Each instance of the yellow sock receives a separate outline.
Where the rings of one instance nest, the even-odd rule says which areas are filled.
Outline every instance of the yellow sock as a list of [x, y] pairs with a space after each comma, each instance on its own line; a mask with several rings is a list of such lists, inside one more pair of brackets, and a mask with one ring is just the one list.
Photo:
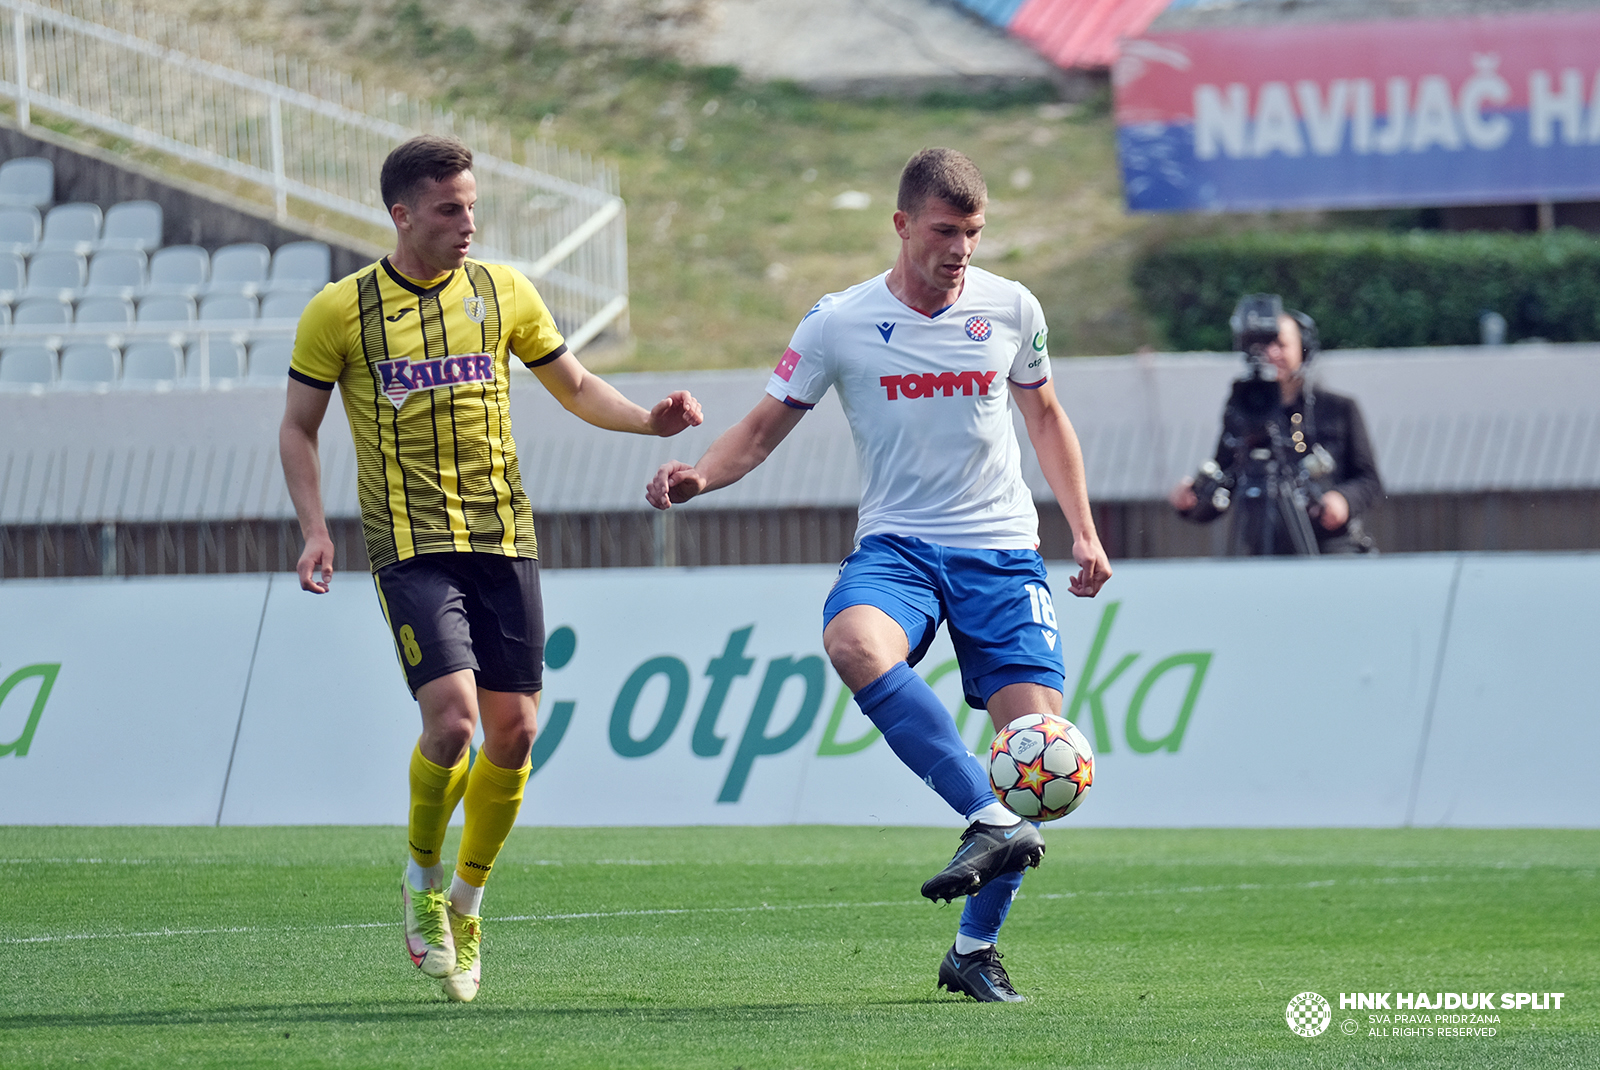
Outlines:
[[436, 764], [422, 755], [419, 744], [414, 750], [410, 766], [410, 807], [408, 825], [408, 841], [412, 860], [424, 868], [439, 864], [448, 824], [467, 787], [469, 761], [465, 755], [453, 768], [446, 768]]
[[508, 770], [494, 766], [480, 750], [468, 776], [465, 800], [465, 820], [456, 869], [457, 876], [474, 887], [482, 887], [488, 878], [495, 860], [516, 821], [531, 768], [531, 762], [516, 770]]

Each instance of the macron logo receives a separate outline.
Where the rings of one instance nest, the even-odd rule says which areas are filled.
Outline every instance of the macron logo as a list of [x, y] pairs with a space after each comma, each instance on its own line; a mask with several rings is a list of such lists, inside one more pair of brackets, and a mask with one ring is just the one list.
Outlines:
[[889, 342], [894, 329], [896, 325], [894, 322], [884, 322], [876, 325], [877, 329], [885, 342]]
[[958, 390], [965, 396], [973, 396], [975, 389], [978, 396], [986, 396], [998, 372], [992, 370], [984, 372], [974, 371], [911, 374], [900, 376], [880, 376], [880, 385], [886, 389], [887, 399], [891, 401], [896, 400], [902, 396], [910, 399], [932, 397], [941, 391], [944, 398], [953, 397]]

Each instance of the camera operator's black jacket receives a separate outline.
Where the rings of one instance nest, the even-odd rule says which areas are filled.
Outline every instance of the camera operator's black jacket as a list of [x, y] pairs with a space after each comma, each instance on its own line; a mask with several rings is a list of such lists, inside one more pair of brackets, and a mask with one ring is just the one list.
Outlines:
[[[1353, 397], [1320, 390], [1314, 392], [1311, 445], [1321, 445], [1334, 460], [1334, 471], [1317, 482], [1323, 492], [1334, 489], [1347, 499], [1351, 518], [1338, 529], [1326, 530], [1313, 518], [1312, 525], [1321, 553], [1365, 552], [1373, 549], [1370, 537], [1364, 532], [1361, 516], [1384, 495], [1374, 452], [1361, 412]], [[1209, 501], [1199, 501], [1194, 508], [1179, 515], [1199, 523], [1209, 523], [1221, 515]], [[1220, 437], [1214, 461], [1225, 471], [1236, 465], [1237, 460]], [[1282, 426], [1289, 427], [1293, 414], [1305, 412], [1304, 394], [1282, 409]], [[1274, 541], [1284, 554], [1292, 552], [1289, 540], [1285, 534]]]

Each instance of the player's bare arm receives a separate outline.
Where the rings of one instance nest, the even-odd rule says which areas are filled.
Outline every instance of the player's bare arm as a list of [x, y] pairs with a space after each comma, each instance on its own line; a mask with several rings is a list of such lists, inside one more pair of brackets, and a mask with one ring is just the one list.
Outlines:
[[704, 421], [700, 403], [687, 391], [676, 391], [648, 410], [626, 398], [605, 380], [591, 373], [569, 352], [549, 363], [532, 369], [543, 385], [567, 410], [590, 424], [610, 430], [663, 437], [670, 437]]
[[1078, 574], [1069, 580], [1069, 591], [1078, 597], [1094, 597], [1112, 574], [1108, 558], [1098, 538], [1088, 499], [1082, 453], [1078, 438], [1055, 393], [1052, 381], [1034, 389], [1011, 388], [1013, 399], [1024, 418], [1029, 437], [1037, 455], [1043, 472], [1073, 533], [1073, 556], [1080, 568]]
[[797, 425], [805, 410], [794, 408], [765, 394], [754, 408], [737, 424], [718, 437], [697, 464], [693, 466], [674, 460], [662, 465], [646, 488], [646, 500], [655, 508], [664, 510], [704, 492], [721, 488], [735, 482], [763, 462]]
[[320, 488], [320, 461], [318, 451], [318, 433], [332, 394], [290, 378], [284, 417], [280, 427], [280, 456], [287, 484], [304, 540], [304, 549], [296, 564], [302, 589], [319, 594], [328, 592], [333, 572], [333, 544], [328, 533]]

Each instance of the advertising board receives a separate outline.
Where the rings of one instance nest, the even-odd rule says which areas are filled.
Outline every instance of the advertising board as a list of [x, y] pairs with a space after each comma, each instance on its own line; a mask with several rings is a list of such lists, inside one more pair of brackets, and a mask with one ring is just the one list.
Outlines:
[[[1129, 562], [1095, 601], [1064, 596], [1070, 565], [1054, 565], [1055, 612], [1066, 672], [1062, 711], [1082, 728], [1097, 754], [1094, 787], [1070, 826], [1600, 826], [1600, 786], [1585, 763], [1600, 743], [1581, 669], [1593, 629], [1577, 628], [1600, 593], [1600, 554]], [[420, 725], [368, 578], [342, 575], [328, 596], [309, 596], [288, 576], [0, 584], [0, 824], [396, 824], [405, 814], [407, 761]], [[834, 569], [782, 566], [705, 569], [562, 570], [544, 575], [548, 644], [540, 731], [521, 821], [533, 825], [956, 824], [956, 816], [896, 760], [832, 671], [821, 646], [820, 608]], [[943, 632], [917, 668], [947, 705], [969, 747], [982, 755], [993, 732], [986, 714], [966, 707], [948, 639]]]
[[1268, 209], [1511, 203], [1600, 199], [1600, 12], [1585, 10], [1466, 17], [1237, 27], [1148, 35], [1126, 42], [1114, 71], [1116, 124], [1127, 206], [1134, 211], [1252, 211]]

